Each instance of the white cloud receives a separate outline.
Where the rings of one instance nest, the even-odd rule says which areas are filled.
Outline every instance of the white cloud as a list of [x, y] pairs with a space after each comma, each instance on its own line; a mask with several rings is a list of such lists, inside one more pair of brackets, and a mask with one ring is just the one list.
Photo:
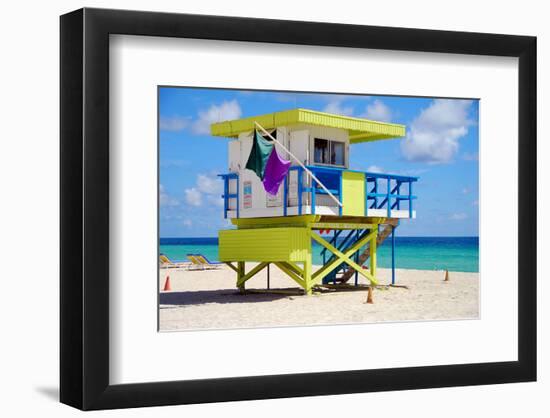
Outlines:
[[381, 167], [374, 165], [369, 165], [371, 166], [367, 167], [367, 172], [376, 173], [383, 173], [383, 169]]
[[474, 123], [467, 117], [472, 101], [468, 100], [458, 100], [436, 99], [415, 118], [412, 123], [406, 137], [401, 143], [401, 151], [405, 158], [410, 161], [424, 162], [432, 164], [445, 163], [452, 161], [459, 148], [459, 139], [465, 136], [468, 132], [468, 127]]
[[206, 197], [206, 201], [211, 204], [219, 207], [223, 207], [223, 200], [221, 196], [223, 189], [223, 184], [221, 180], [215, 176], [211, 176], [203, 174], [199, 174], [197, 178], [197, 186], [198, 190], [207, 195]]
[[160, 184], [159, 187], [159, 203], [161, 207], [176, 206], [179, 204], [178, 200], [169, 195], [162, 184]]
[[185, 199], [186, 203], [192, 206], [199, 207], [206, 203], [219, 207], [223, 206], [223, 200], [221, 196], [222, 195], [223, 185], [222, 181], [214, 175], [198, 174], [195, 186], [185, 190]]
[[471, 190], [468, 188], [466, 187], [462, 189], [462, 194], [469, 194]]
[[340, 100], [336, 100], [328, 103], [323, 110], [323, 112], [341, 115], [346, 116], [350, 116], [353, 114], [353, 110], [354, 110], [352, 106], [344, 106]]
[[214, 123], [219, 122], [236, 119], [240, 118], [242, 112], [239, 104], [236, 99], [229, 101], [225, 101], [218, 105], [215, 104], [210, 106], [207, 110], [199, 111], [199, 116], [197, 120], [193, 122], [192, 130], [195, 134], [204, 135], [210, 134], [210, 125]]
[[184, 219], [182, 223], [183, 225], [183, 226], [187, 227], [191, 227], [193, 224], [192, 220], [190, 219], [185, 219], [185, 221]]
[[392, 114], [391, 109], [380, 100], [376, 98], [373, 103], [367, 105], [365, 113], [362, 117], [372, 120], [384, 122], [389, 122], [392, 118]]
[[185, 199], [186, 203], [192, 206], [196, 206], [197, 207], [202, 205], [202, 196], [201, 192], [194, 187], [193, 188], [185, 189], [184, 194], [185, 192]]
[[199, 174], [197, 177], [197, 189], [203, 193], [212, 195], [217, 194], [221, 194], [223, 186], [221, 179], [216, 177], [203, 174]]
[[468, 216], [464, 213], [455, 213], [450, 216], [450, 218], [451, 220], [456, 221], [461, 221], [466, 219], [467, 217]]
[[190, 118], [178, 116], [171, 117], [161, 117], [159, 123], [160, 130], [165, 131], [178, 132], [184, 130], [189, 124]]

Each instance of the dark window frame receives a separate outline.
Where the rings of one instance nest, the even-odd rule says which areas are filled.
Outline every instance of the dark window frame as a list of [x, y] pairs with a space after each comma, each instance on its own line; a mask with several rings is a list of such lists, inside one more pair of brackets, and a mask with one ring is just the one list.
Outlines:
[[[314, 137], [313, 144], [313, 163], [317, 165], [329, 166], [340, 167], [346, 167], [346, 142], [340, 141], [338, 140], [322, 138], [318, 137]], [[328, 145], [327, 149], [328, 149], [327, 155], [326, 162], [321, 161], [317, 161], [316, 144], [317, 140], [322, 141], [326, 141]], [[342, 164], [337, 164], [332, 162], [333, 160], [333, 151], [332, 153], [334, 143], [341, 144], [343, 148], [342, 159]]]

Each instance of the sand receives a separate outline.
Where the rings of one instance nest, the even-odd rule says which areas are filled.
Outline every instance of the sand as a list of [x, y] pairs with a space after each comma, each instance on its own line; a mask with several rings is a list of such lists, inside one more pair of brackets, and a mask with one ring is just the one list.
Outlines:
[[[249, 294], [242, 295], [235, 289], [236, 273], [224, 265], [216, 270], [189, 271], [184, 269], [161, 268], [159, 277], [160, 299], [159, 327], [161, 331], [169, 331], [195, 329], [216, 329], [358, 323], [368, 323], [388, 321], [473, 319], [479, 318], [479, 273], [450, 272], [450, 281], [444, 282], [445, 271], [410, 270], [396, 269], [397, 284], [409, 287], [376, 288], [373, 293], [374, 304], [366, 304], [367, 291], [357, 291], [318, 293], [313, 295]], [[296, 287], [295, 283], [276, 267], [271, 265], [270, 284], [271, 289]], [[266, 268], [246, 284], [247, 289], [266, 289]], [[380, 284], [391, 284], [391, 269], [378, 269], [377, 275]], [[162, 291], [168, 273], [170, 277], [171, 291]], [[366, 284], [366, 280], [360, 277], [359, 283]]]

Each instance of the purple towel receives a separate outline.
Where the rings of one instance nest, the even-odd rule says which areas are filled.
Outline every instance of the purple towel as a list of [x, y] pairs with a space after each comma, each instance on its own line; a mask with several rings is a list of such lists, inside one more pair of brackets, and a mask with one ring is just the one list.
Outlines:
[[272, 195], [277, 195], [280, 185], [284, 180], [290, 168], [291, 162], [283, 159], [279, 156], [275, 147], [273, 149], [266, 164], [263, 181], [264, 188], [266, 192]]

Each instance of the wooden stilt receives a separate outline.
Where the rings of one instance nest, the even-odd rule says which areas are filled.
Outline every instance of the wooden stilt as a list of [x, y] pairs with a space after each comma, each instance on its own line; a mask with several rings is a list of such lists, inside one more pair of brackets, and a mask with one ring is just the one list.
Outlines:
[[369, 286], [368, 291], [367, 299], [366, 303], [368, 304], [372, 304], [374, 303], [373, 299], [373, 295], [372, 286]]
[[306, 295], [311, 295], [312, 293], [313, 282], [312, 275], [312, 264], [311, 255], [310, 255], [308, 260], [304, 262], [304, 270], [303, 277], [305, 284], [305, 291]]
[[245, 291], [245, 282], [242, 281], [243, 276], [244, 278], [245, 272], [245, 262], [241, 261], [240, 261], [238, 262], [237, 263], [237, 270], [238, 268], [237, 277], [237, 286], [239, 290], [243, 295]]

